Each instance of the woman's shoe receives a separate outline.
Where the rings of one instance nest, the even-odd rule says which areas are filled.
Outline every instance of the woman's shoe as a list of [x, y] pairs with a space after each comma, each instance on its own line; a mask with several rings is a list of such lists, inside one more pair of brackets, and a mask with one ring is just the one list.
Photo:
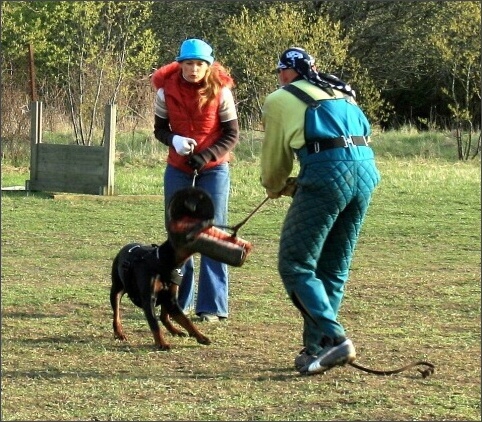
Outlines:
[[199, 316], [200, 321], [205, 322], [215, 322], [219, 321], [220, 318], [216, 315], [207, 313], [200, 313]]

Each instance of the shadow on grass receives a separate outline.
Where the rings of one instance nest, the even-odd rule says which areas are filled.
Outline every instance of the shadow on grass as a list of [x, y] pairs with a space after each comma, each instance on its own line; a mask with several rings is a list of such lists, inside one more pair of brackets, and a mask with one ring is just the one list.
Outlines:
[[87, 344], [91, 344], [99, 340], [93, 336], [83, 337], [71, 335], [67, 335], [65, 336], [51, 336], [39, 338], [29, 338], [18, 340], [16, 341], [27, 345], [40, 345], [44, 344], [53, 345], [58, 345]]
[[[47, 379], [82, 378], [89, 379], [91, 378], [112, 380], [114, 378], [120, 380], [152, 380], [152, 374], [136, 374], [128, 370], [120, 369], [115, 372], [107, 373], [102, 370], [62, 370], [56, 367], [48, 367], [40, 370], [8, 371], [2, 371], [2, 378], [18, 379], [26, 378], [35, 379]], [[164, 373], [162, 378], [166, 380], [170, 379], [182, 379], [198, 381], [204, 379], [211, 381], [216, 379], [220, 381], [233, 380], [240, 380], [242, 379], [260, 381], [283, 381], [301, 377], [299, 373], [294, 373], [292, 368], [276, 368], [275, 371], [284, 372], [283, 374], [271, 375], [264, 377], [253, 377], [246, 373], [233, 372], [227, 373], [226, 372], [214, 373], [177, 372], [171, 375]]]
[[2, 312], [2, 318], [24, 319], [33, 319], [54, 318], [65, 318], [66, 314], [50, 314], [40, 313], [18, 312]]
[[3, 198], [4, 197], [14, 198], [27, 197], [33, 197], [41, 199], [53, 199], [53, 195], [51, 193], [45, 192], [30, 191], [24, 190], [8, 190], [2, 189], [1, 193]]
[[[107, 373], [103, 370], [79, 370], [61, 370], [55, 367], [38, 370], [16, 371], [2, 371], [2, 378], [19, 379], [27, 378], [34, 379], [63, 379], [68, 378], [103, 379], [125, 381], [134, 380], [152, 380], [152, 374], [136, 374], [129, 370], [119, 369], [115, 372], [111, 372]], [[164, 373], [163, 378], [165, 381], [183, 379], [193, 381], [207, 380], [210, 381], [248, 380], [260, 382], [287, 381], [306, 378], [315, 379], [323, 377], [323, 374], [311, 375], [312, 376], [301, 375], [292, 368], [288, 367], [281, 368], [265, 368], [267, 375], [263, 376], [253, 376], [248, 373], [236, 371], [215, 373], [185, 372], [177, 372], [173, 374]], [[390, 376], [385, 378], [391, 378], [395, 376], [399, 378], [421, 381], [425, 379], [418, 374], [408, 373], [404, 375], [400, 374]], [[354, 368], [343, 367], [338, 369], [348, 369], [353, 372]], [[363, 374], [367, 377], [376, 377], [376, 375], [370, 374]]]

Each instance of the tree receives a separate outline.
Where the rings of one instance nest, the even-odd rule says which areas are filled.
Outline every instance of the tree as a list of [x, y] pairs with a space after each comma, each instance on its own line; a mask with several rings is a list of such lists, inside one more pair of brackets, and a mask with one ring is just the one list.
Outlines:
[[160, 65], [168, 63], [177, 56], [180, 44], [187, 38], [200, 38], [211, 44], [216, 41], [215, 57], [224, 52], [225, 48], [229, 48], [230, 40], [225, 38], [222, 32], [223, 22], [230, 17], [238, 15], [245, 8], [255, 11], [262, 9], [266, 2], [253, 0], [233, 1], [205, 0], [188, 0], [174, 1], [167, 0], [163, 1], [153, 1], [152, 26], [158, 45], [156, 60], [156, 64]]
[[108, 103], [116, 103], [121, 95], [127, 100], [124, 105], [128, 106], [132, 99], [129, 88], [135, 87], [139, 72], [147, 75], [145, 68], [147, 62], [152, 59], [155, 49], [155, 40], [148, 25], [152, 5], [147, 3], [118, 2], [111, 1], [107, 2], [68, 2], [69, 18], [63, 23], [70, 28], [70, 40], [67, 53], [68, 60], [65, 84], [68, 90], [70, 111], [75, 134], [78, 143], [90, 145], [93, 139], [94, 127], [100, 125], [103, 114], [99, 106]]
[[[265, 96], [275, 89], [277, 81], [274, 72], [278, 57], [283, 50], [291, 46], [301, 46], [314, 55], [319, 70], [334, 74], [348, 81], [362, 93], [359, 97], [360, 103], [369, 113], [372, 120], [377, 121], [382, 116], [381, 109], [387, 104], [382, 104], [379, 91], [356, 61], [347, 55], [351, 41], [349, 37], [340, 36], [340, 23], [331, 21], [325, 17], [306, 12], [298, 5], [286, 3], [275, 3], [270, 5], [261, 13], [255, 13], [245, 8], [240, 15], [229, 18], [223, 26], [226, 36], [230, 41], [230, 49], [224, 51], [222, 57], [231, 67], [237, 83], [236, 95], [243, 127], [255, 127], [260, 121], [261, 109]], [[358, 82], [363, 83], [363, 87], [358, 87]]]
[[95, 129], [103, 124], [103, 107], [98, 106], [111, 102], [125, 101], [127, 110], [134, 99], [131, 92], [137, 92], [140, 78], [144, 88], [149, 85], [148, 74], [155, 52], [155, 39], [150, 27], [152, 2], [123, 2], [111, 1], [103, 2], [37, 1], [33, 2], [6, 2], [2, 15], [2, 40], [6, 49], [1, 53], [6, 60], [2, 62], [2, 73], [9, 65], [12, 73], [23, 74], [22, 68], [25, 64], [25, 60], [18, 50], [26, 52], [25, 46], [30, 42], [34, 45], [37, 75], [41, 89], [40, 98], [48, 103], [56, 96], [60, 96], [57, 106], [63, 103], [68, 108], [77, 144], [92, 145]]
[[78, 143], [92, 143], [90, 124], [99, 125], [102, 118], [98, 105], [116, 100], [122, 122], [152, 119], [152, 91], [149, 78], [152, 69], [175, 59], [182, 41], [190, 37], [203, 38], [213, 46], [215, 58], [231, 69], [237, 83], [235, 91], [243, 127], [254, 127], [258, 124], [263, 98], [277, 86], [273, 72], [277, 55], [291, 45], [298, 44], [313, 53], [320, 69], [337, 75], [351, 83], [357, 91], [359, 101], [373, 122], [392, 128], [410, 122], [422, 128], [449, 127], [456, 115], [460, 122], [469, 119], [474, 129], [480, 128], [480, 2], [429, 1], [425, 2], [326, 0], [278, 1], [248, 1], [167, 0], [138, 2], [122, 1], [5, 1], [1, 3], [2, 42], [1, 57], [3, 95], [18, 96], [18, 104], [27, 103], [28, 82], [27, 45], [33, 44], [39, 97], [46, 105], [45, 118], [52, 109], [58, 116], [65, 113], [76, 123]]
[[481, 85], [481, 76], [480, 11], [480, 3], [451, 3], [438, 15], [434, 17], [434, 24], [443, 29], [443, 36], [433, 36], [431, 40], [435, 54], [439, 58], [441, 79], [445, 82], [441, 90], [448, 100], [448, 108], [452, 115], [459, 159], [466, 160], [471, 156], [475, 157], [480, 151], [480, 134], [477, 142], [473, 146], [474, 124], [475, 117], [478, 116], [480, 123]]
[[[449, 108], [445, 91], [452, 84], [447, 75], [452, 73], [458, 81], [455, 85], [466, 85], [468, 81], [460, 80], [463, 72], [451, 70], [454, 57], [471, 62], [470, 86], [480, 86], [480, 78], [474, 70], [480, 68], [480, 2], [470, 1], [459, 2], [439, 1], [416, 2], [341, 1], [337, 2], [315, 1], [317, 12], [328, 16], [341, 22], [343, 30], [353, 41], [350, 46], [350, 55], [358, 59], [363, 68], [367, 69], [372, 79], [383, 86], [382, 96], [396, 107], [396, 115], [388, 124], [392, 127], [411, 122], [422, 128], [447, 127], [453, 114]], [[480, 100], [470, 94], [469, 98], [472, 123], [480, 124]]]

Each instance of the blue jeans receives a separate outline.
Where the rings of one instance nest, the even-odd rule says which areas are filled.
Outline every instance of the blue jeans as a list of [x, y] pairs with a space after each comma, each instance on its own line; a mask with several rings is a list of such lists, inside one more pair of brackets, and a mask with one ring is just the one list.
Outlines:
[[[228, 265], [202, 255], [201, 254], [197, 296], [195, 307], [195, 314], [207, 313], [216, 315], [225, 319], [228, 315]], [[210, 194], [214, 207], [214, 223], [218, 225], [227, 226], [228, 205], [230, 188], [230, 177], [229, 166], [226, 162], [215, 167], [200, 172], [196, 178], [194, 185]], [[171, 198], [179, 190], [193, 186], [193, 176], [178, 169], [168, 164], [164, 176], [164, 187], [165, 207], [166, 213]], [[192, 257], [182, 267], [183, 279], [179, 290], [178, 299], [181, 308], [185, 310], [193, 306], [195, 291], [194, 261]]]

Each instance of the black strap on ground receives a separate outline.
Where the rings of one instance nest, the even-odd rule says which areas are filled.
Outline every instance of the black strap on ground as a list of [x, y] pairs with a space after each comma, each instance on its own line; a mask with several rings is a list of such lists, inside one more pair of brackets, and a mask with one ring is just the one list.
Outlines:
[[416, 368], [419, 371], [424, 379], [434, 373], [436, 367], [432, 363], [424, 361], [417, 361], [397, 369], [391, 370], [377, 370], [364, 367], [354, 362], [348, 363], [353, 367], [362, 371], [373, 374], [378, 375], [385, 376], [400, 373], [418, 366], [425, 366], [425, 369]]

